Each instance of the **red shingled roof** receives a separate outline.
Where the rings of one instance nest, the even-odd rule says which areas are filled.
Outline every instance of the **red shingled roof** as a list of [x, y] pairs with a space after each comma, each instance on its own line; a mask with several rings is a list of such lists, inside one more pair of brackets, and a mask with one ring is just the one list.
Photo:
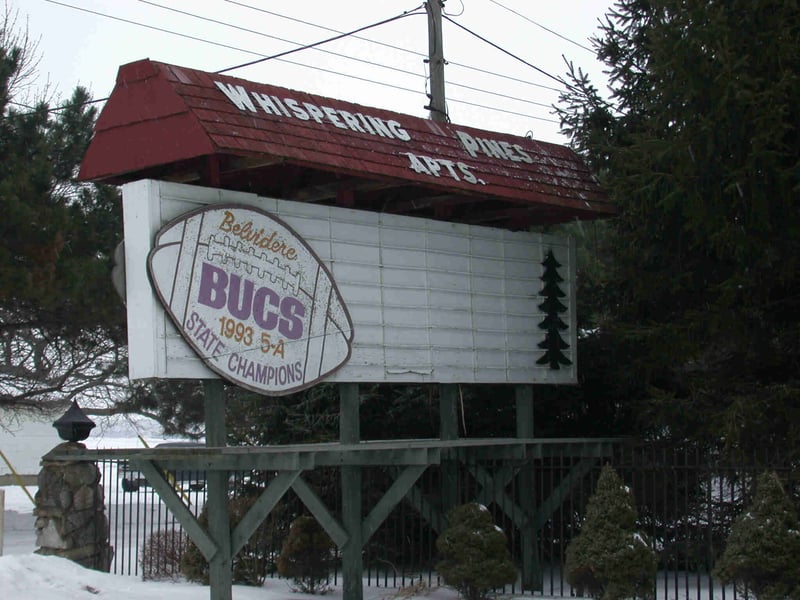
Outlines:
[[278, 87], [143, 59], [120, 68], [116, 85], [99, 118], [79, 175], [83, 179], [118, 184], [147, 177], [255, 192], [262, 195], [518, 229], [532, 225], [611, 216], [615, 211], [580, 157], [566, 147], [530, 139], [434, 121]]

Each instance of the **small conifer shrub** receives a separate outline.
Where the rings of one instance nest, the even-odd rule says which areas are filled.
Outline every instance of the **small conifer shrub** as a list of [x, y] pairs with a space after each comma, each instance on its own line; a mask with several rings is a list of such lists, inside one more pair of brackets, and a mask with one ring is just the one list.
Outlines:
[[140, 566], [143, 580], [178, 580], [181, 575], [180, 562], [181, 556], [188, 543], [188, 538], [182, 531], [173, 529], [155, 531], [147, 537], [140, 553]]
[[620, 600], [624, 598], [651, 598], [654, 592], [657, 564], [655, 554], [644, 535], [637, 530], [637, 511], [632, 495], [616, 472], [609, 464], [602, 469], [594, 494], [589, 499], [580, 532], [570, 543], [566, 550], [565, 573], [567, 581], [578, 590], [578, 596], [587, 593], [592, 597], [604, 600]]
[[[273, 541], [276, 536], [276, 523], [271, 519], [262, 522], [245, 545], [232, 559], [232, 583], [254, 586], [262, 586], [267, 574], [274, 565]], [[180, 560], [181, 573], [188, 579], [208, 586], [209, 580], [209, 566], [201, 551], [193, 542], [189, 541], [187, 547]], [[231, 527], [235, 527], [244, 517], [258, 498], [254, 495], [245, 495], [229, 500], [228, 507]], [[208, 525], [207, 504], [198, 516], [198, 521], [205, 529]]]
[[486, 508], [478, 504], [470, 503], [452, 508], [448, 513], [448, 526], [438, 538], [436, 544], [440, 560], [435, 567], [448, 586], [455, 588], [466, 600], [481, 600], [487, 597], [487, 593], [491, 590], [514, 582], [517, 576], [517, 571], [509, 553], [506, 537], [502, 530], [496, 526], [490, 513]]
[[768, 472], [760, 476], [751, 503], [732, 525], [723, 554], [715, 568], [715, 573], [723, 582], [744, 585], [760, 600], [779, 600], [800, 598], [800, 525], [796, 508], [786, 493], [776, 473]]
[[296, 587], [295, 591], [312, 594], [325, 593], [328, 589], [329, 574], [335, 563], [334, 545], [327, 534], [312, 516], [301, 516], [292, 521], [288, 535], [283, 544], [277, 565], [279, 574], [284, 577], [292, 579]]

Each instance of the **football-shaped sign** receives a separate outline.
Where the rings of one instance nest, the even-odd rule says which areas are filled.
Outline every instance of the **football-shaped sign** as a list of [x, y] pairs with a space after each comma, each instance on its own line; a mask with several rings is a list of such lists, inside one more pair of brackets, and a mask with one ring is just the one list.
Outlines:
[[148, 268], [157, 295], [182, 335], [207, 365], [221, 376], [246, 388], [269, 395], [282, 395], [311, 386], [343, 365], [350, 357], [353, 334], [352, 320], [329, 271], [310, 247], [286, 224], [267, 212], [241, 205], [213, 205], [183, 215], [160, 229], [148, 258]]

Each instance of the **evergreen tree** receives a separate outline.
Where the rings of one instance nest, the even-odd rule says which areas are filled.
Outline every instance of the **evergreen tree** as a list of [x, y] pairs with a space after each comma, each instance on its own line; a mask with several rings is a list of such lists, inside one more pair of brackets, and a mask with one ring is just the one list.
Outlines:
[[639, 417], [639, 431], [675, 439], [718, 440], [744, 450], [767, 444], [778, 452], [800, 452], [800, 343], [800, 215], [797, 205], [800, 110], [800, 5], [782, 0], [618, 0], [593, 43], [610, 76], [610, 95], [607, 99], [580, 70], [570, 67], [571, 82], [559, 109], [564, 128], [622, 212], [612, 221], [600, 256], [610, 258], [605, 281], [598, 282], [594, 314], [603, 318], [590, 327], [606, 342], [605, 351], [616, 353], [622, 366], [610, 374], [631, 381], [628, 397], [616, 397]]
[[605, 600], [619, 600], [632, 597], [649, 598], [653, 596], [656, 572], [655, 555], [644, 536], [637, 529], [637, 511], [631, 494], [613, 468], [607, 465], [602, 468], [595, 492], [589, 499], [580, 532], [570, 543], [566, 551], [565, 573], [568, 582], [577, 589], [580, 596], [586, 591], [594, 598]]
[[495, 525], [491, 515], [485, 507], [472, 503], [451, 508], [447, 516], [447, 528], [435, 541], [440, 560], [435, 567], [447, 584], [455, 588], [467, 600], [483, 600], [492, 589], [512, 583], [516, 580], [517, 572], [508, 550], [506, 537], [500, 528]]
[[725, 550], [715, 568], [715, 574], [725, 583], [734, 582], [745, 586], [755, 593], [758, 600], [787, 600], [800, 598], [800, 524], [795, 506], [787, 495], [776, 473], [768, 471], [759, 478], [754, 496], [750, 504], [734, 523], [730, 531]]
[[78, 167], [90, 138], [96, 112], [85, 89], [77, 88], [65, 105], [57, 109], [42, 100], [28, 100], [36, 65], [35, 46], [29, 42], [26, 32], [17, 30], [15, 13], [7, 7], [0, 28], [0, 212], [4, 216], [0, 222], [0, 407], [42, 408], [52, 403], [60, 405], [79, 394], [111, 402], [125, 384], [124, 310], [110, 282], [113, 249], [122, 236], [121, 215], [118, 194], [114, 188], [84, 184], [76, 181]]
[[563, 350], [570, 346], [561, 338], [561, 332], [568, 329], [568, 325], [563, 321], [560, 315], [568, 309], [560, 300], [565, 294], [558, 285], [564, 281], [558, 272], [560, 265], [554, 257], [552, 250], [548, 250], [543, 265], [544, 269], [541, 278], [544, 284], [541, 293], [545, 300], [538, 307], [546, 314], [539, 327], [546, 332], [544, 341], [539, 343], [539, 347], [545, 350], [544, 356], [537, 360], [537, 364], [548, 364], [551, 369], [560, 369], [561, 365], [572, 365], [571, 361], [564, 355]]
[[314, 594], [326, 591], [329, 574], [334, 565], [334, 546], [327, 534], [314, 518], [309, 516], [300, 516], [291, 523], [289, 534], [283, 544], [277, 565], [280, 575], [293, 580], [299, 591], [306, 593]]
[[[257, 528], [244, 546], [231, 560], [232, 578], [233, 583], [258, 587], [262, 585], [267, 575], [274, 567], [274, 542], [286, 531], [282, 528], [283, 518], [283, 509], [280, 504]], [[180, 558], [180, 571], [188, 580], [208, 585], [209, 581], [209, 565], [205, 557], [193, 541], [189, 540], [185, 550]], [[249, 512], [259, 498], [255, 492], [230, 499], [228, 504], [231, 526], [235, 528]], [[198, 522], [205, 530], [208, 526], [208, 508], [206, 503], [198, 518]]]

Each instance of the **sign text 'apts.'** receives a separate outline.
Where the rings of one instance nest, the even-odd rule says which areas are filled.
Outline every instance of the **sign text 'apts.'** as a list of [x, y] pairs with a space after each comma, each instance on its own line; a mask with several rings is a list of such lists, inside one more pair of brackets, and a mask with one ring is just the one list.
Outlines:
[[[331, 126], [357, 133], [406, 142], [411, 142], [412, 138], [407, 129], [397, 120], [381, 118], [373, 115], [350, 111], [323, 105], [319, 105], [289, 97], [281, 97], [254, 91], [248, 92], [243, 86], [214, 81], [215, 85], [238, 109], [258, 113], [259, 109], [268, 115], [304, 121], [313, 121], [321, 126]], [[460, 161], [428, 156], [412, 152], [399, 152], [408, 158], [409, 168], [417, 173], [435, 177], [447, 177], [472, 184], [485, 185], [485, 181], [473, 173], [474, 167]], [[517, 163], [521, 162], [530, 164], [534, 161], [521, 145], [506, 141], [477, 137], [463, 131], [456, 131], [456, 137], [467, 154], [473, 158], [483, 155], [489, 158]]]

